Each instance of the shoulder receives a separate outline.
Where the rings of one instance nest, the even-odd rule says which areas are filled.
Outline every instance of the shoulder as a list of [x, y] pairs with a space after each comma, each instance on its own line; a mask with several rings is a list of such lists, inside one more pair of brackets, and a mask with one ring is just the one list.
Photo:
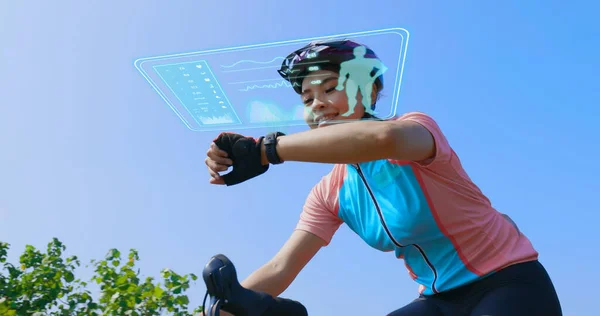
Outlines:
[[453, 151], [446, 137], [437, 121], [430, 115], [426, 113], [418, 111], [414, 111], [405, 113], [399, 116], [392, 117], [389, 121], [406, 122], [411, 122], [416, 123], [424, 128], [430, 134], [433, 139], [433, 156], [425, 160], [418, 162], [424, 166], [430, 166], [434, 162], [449, 162], [453, 154]]
[[431, 116], [423, 112], [413, 111], [415, 112], [409, 112], [395, 118], [395, 121], [403, 122], [404, 121], [409, 121], [417, 123], [422, 126], [430, 132], [434, 138], [438, 138], [443, 137], [445, 141], [445, 137], [440, 126], [436, 120]]
[[435, 119], [430, 115], [426, 113], [418, 111], [412, 111], [390, 118], [389, 121], [400, 121], [398, 122], [407, 121], [413, 121], [421, 124], [428, 128], [432, 125], [434, 125], [439, 128], [437, 123]]
[[335, 164], [330, 172], [321, 178], [319, 182], [313, 186], [308, 195], [305, 202], [305, 207], [308, 206], [314, 209], [318, 209], [321, 211], [327, 211], [330, 213], [337, 214], [339, 206], [339, 195], [346, 178], [347, 172], [347, 165], [343, 164]]
[[338, 198], [340, 186], [343, 181], [343, 175], [345, 172], [345, 165], [334, 165], [333, 169], [318, 182], [312, 189], [307, 197], [298, 223], [296, 229], [307, 231], [323, 239], [326, 246], [330, 242], [335, 232], [343, 222], [338, 216], [339, 208], [339, 203]]
[[330, 172], [323, 176], [317, 184], [313, 188], [310, 193], [311, 196], [316, 194], [325, 196], [335, 194], [339, 191], [342, 184], [347, 173], [347, 165], [343, 164], [335, 164]]

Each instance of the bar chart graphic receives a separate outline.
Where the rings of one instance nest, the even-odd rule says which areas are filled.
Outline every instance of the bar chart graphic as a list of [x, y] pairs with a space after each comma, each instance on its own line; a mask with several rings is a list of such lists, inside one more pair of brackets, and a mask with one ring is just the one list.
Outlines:
[[206, 61], [202, 60], [197, 61], [162, 65], [156, 65], [153, 67], [164, 83], [176, 97], [192, 118], [193, 117], [197, 124], [204, 125], [216, 125], [241, 124], [240, 120]]

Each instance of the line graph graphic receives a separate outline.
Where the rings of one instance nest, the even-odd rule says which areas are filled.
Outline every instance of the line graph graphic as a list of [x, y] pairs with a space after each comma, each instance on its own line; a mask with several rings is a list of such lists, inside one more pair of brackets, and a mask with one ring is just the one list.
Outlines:
[[221, 67], [226, 68], [232, 68], [238, 65], [243, 63], [258, 64], [270, 64], [278, 60], [282, 60], [285, 58], [283, 57], [276, 57], [269, 61], [265, 61], [245, 60], [241, 60], [234, 63], [230, 65], [221, 65]]
[[246, 92], [257, 89], [274, 89], [284, 87], [289, 87], [293, 86], [286, 81], [284, 80], [280, 80], [282, 81], [272, 84], [256, 85], [246, 86], [245, 88], [239, 89], [239, 91]]

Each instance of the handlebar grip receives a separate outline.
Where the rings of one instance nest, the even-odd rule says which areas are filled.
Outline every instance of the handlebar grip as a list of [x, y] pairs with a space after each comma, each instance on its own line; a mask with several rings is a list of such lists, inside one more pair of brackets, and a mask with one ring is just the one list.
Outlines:
[[301, 303], [293, 300], [275, 297], [263, 292], [250, 290], [243, 287], [238, 281], [236, 270], [232, 262], [225, 255], [219, 254], [212, 257], [206, 265], [203, 272], [203, 278], [206, 284], [208, 293], [212, 299], [211, 305], [218, 304], [216, 314], [220, 308], [237, 316], [276, 316], [280, 315], [291, 316], [307, 316], [307, 310]]

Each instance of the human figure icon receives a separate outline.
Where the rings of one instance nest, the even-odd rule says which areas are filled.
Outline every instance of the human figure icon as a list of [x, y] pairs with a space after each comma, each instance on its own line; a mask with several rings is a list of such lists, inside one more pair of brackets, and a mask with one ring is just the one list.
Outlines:
[[[346, 85], [345, 87], [348, 98], [348, 111], [341, 116], [349, 116], [354, 113], [354, 109], [357, 103], [358, 93], [360, 91], [362, 98], [362, 104], [365, 108], [365, 112], [374, 115], [375, 113], [372, 107], [372, 101], [371, 96], [373, 89], [373, 85], [377, 77], [384, 73], [387, 69], [382, 62], [374, 58], [365, 58], [366, 50], [365, 46], [356, 46], [353, 51], [355, 58], [341, 63], [340, 65], [339, 80], [336, 89], [340, 91], [344, 89], [344, 82]], [[372, 69], [377, 69], [376, 73], [371, 76]]]

